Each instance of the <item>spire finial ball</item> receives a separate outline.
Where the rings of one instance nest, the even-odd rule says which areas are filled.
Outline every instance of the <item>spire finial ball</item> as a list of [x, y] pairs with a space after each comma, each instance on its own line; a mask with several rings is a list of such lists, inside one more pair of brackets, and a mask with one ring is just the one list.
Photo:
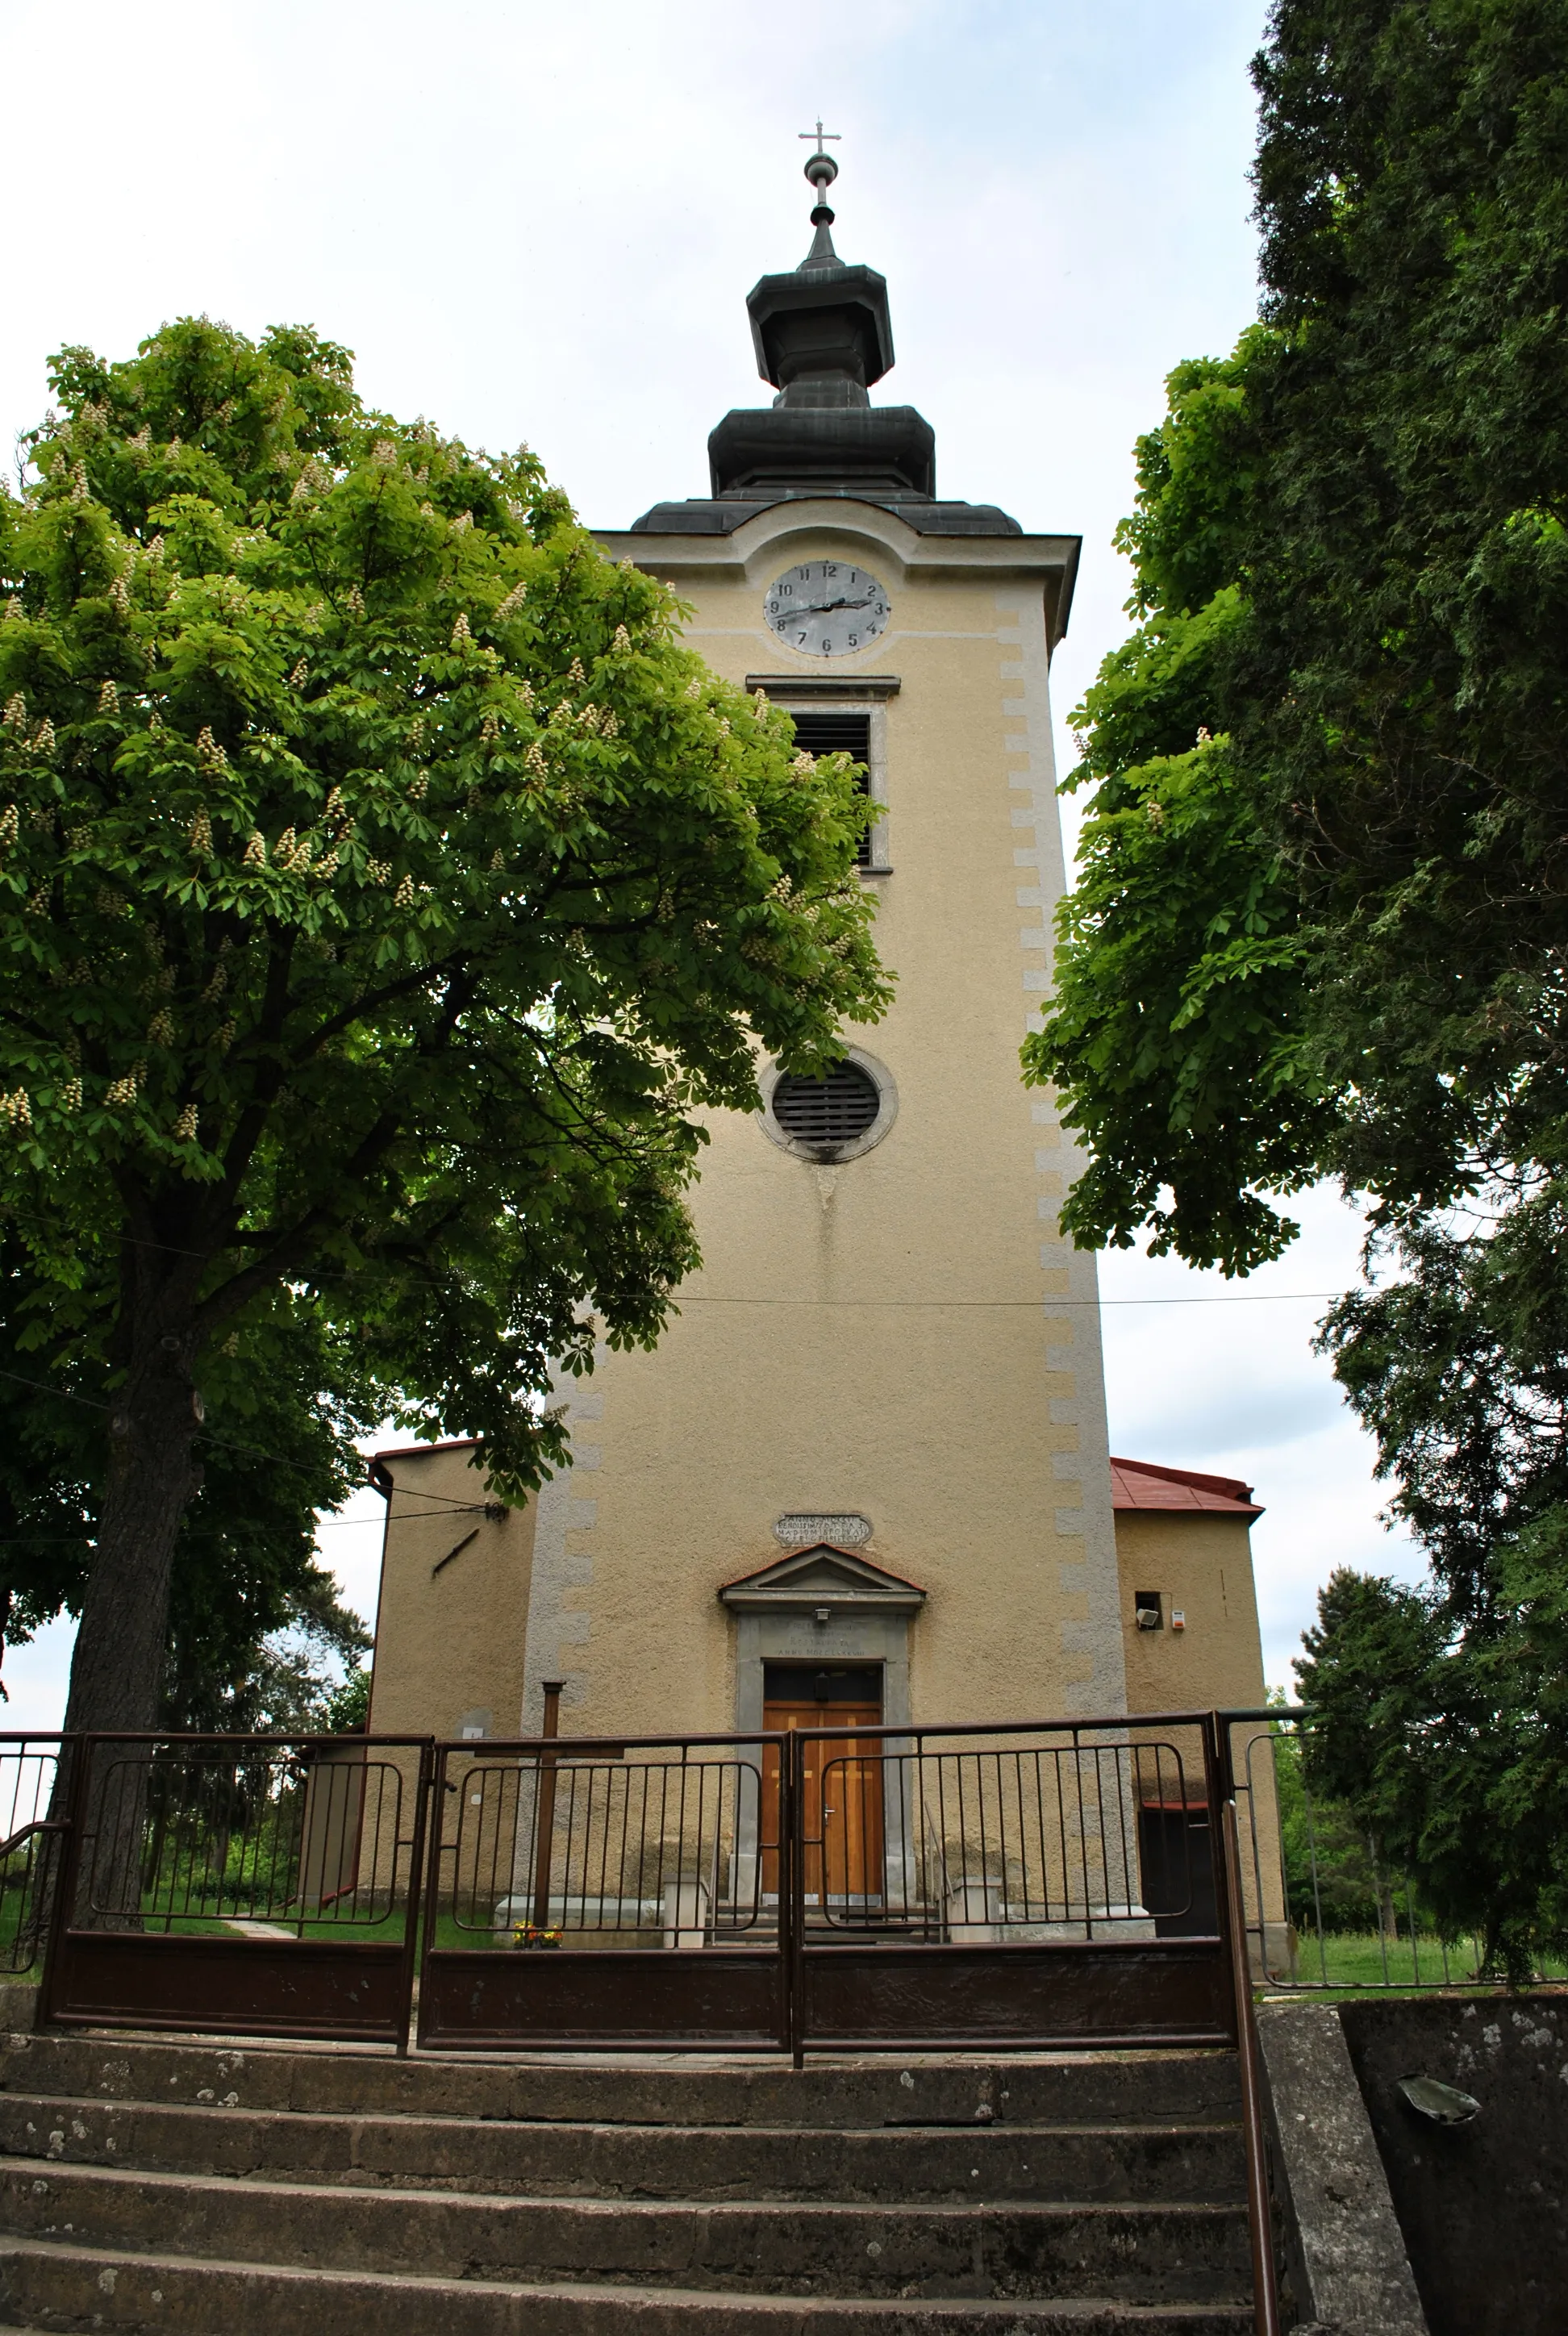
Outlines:
[[815, 150], [803, 167], [803, 174], [816, 191], [819, 209], [824, 205], [826, 190], [838, 176], [838, 165], [833, 157], [825, 151], [827, 141], [838, 142], [842, 133], [826, 133], [819, 116], [814, 131], [797, 134], [802, 141], [814, 139]]

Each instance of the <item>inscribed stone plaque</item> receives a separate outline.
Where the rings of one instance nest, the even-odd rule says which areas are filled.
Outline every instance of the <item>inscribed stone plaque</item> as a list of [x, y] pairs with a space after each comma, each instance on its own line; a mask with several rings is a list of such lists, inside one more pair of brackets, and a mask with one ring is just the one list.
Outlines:
[[774, 1538], [785, 1548], [808, 1546], [821, 1541], [842, 1547], [858, 1547], [871, 1540], [872, 1528], [869, 1520], [860, 1514], [791, 1514], [779, 1517], [774, 1528]]

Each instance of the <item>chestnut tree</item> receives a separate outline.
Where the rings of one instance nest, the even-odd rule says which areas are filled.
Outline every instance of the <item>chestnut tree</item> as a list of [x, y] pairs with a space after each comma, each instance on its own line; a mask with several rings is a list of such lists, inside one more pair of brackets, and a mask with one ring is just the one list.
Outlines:
[[123, 1730], [156, 1722], [174, 1546], [201, 1469], [204, 1365], [283, 1289], [354, 1334], [415, 1428], [480, 1436], [490, 1484], [516, 1500], [566, 1455], [551, 1379], [591, 1368], [594, 1342], [651, 1344], [696, 1249], [682, 1192], [697, 1168], [704, 1110], [755, 1107], [758, 1048], [809, 1073], [836, 1057], [842, 1021], [874, 1018], [888, 996], [853, 860], [864, 813], [847, 762], [797, 754], [788, 716], [715, 677], [680, 641], [681, 608], [663, 584], [604, 555], [527, 451], [498, 458], [362, 404], [346, 352], [301, 328], [260, 338], [189, 318], [161, 329], [124, 363], [68, 349], [54, 364], [58, 408], [30, 438], [28, 478], [0, 511], [0, 1210], [34, 1280], [38, 1345], [69, 1368], [73, 1348], [49, 1329], [106, 1276], [113, 1323], [102, 1349], [105, 1443], [66, 1724]]

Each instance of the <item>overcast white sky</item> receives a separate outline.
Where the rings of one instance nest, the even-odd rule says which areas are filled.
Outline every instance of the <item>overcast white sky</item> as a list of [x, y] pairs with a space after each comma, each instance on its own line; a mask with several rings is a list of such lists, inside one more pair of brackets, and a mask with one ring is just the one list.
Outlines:
[[[1248, 215], [1253, 108], [1246, 64], [1261, 34], [1261, 0], [866, 0], [825, 10], [742, 0], [207, 0], [5, 2], [0, 19], [17, 100], [7, 111], [7, 178], [15, 194], [0, 356], [0, 446], [43, 412], [47, 353], [73, 341], [120, 356], [170, 315], [205, 310], [248, 331], [302, 320], [353, 347], [366, 397], [493, 446], [531, 442], [590, 524], [622, 527], [657, 499], [706, 492], [706, 433], [729, 405], [761, 403], [742, 302], [759, 273], [795, 264], [810, 240], [799, 132], [821, 115], [840, 133], [837, 248], [889, 277], [899, 364], [881, 395], [917, 405], [936, 426], [940, 492], [1002, 504], [1031, 530], [1082, 531], [1086, 546], [1071, 628], [1054, 669], [1059, 717], [1124, 631], [1126, 580], [1108, 538], [1131, 500], [1133, 439], [1160, 417], [1163, 376], [1182, 356], [1226, 350], [1254, 309], [1254, 239]], [[1269, 1678], [1283, 1683], [1317, 1585], [1337, 1562], [1415, 1571], [1410, 1553], [1379, 1530], [1368, 1450], [1309, 1344], [1320, 1303], [1263, 1292], [1331, 1292], [1354, 1276], [1359, 1232], [1343, 1208], [1320, 1195], [1295, 1251], [1242, 1293], [1170, 1264], [1115, 1256], [1103, 1271], [1113, 1448], [1135, 1456], [1244, 1475], [1268, 1507], [1253, 1536]], [[6, 1660], [10, 1726], [56, 1725], [70, 1642], [61, 1629]], [[321, 1537], [353, 1600], [373, 1615], [379, 1501]]]

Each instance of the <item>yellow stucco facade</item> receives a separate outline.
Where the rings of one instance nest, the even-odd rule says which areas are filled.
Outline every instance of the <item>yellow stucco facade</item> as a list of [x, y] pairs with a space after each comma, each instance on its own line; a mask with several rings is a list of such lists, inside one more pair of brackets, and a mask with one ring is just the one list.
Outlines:
[[471, 1465], [475, 1446], [459, 1442], [383, 1453], [375, 1462], [375, 1478], [388, 1503], [375, 1627], [371, 1726], [379, 1734], [462, 1738], [467, 1734], [504, 1737], [517, 1732], [521, 1714], [536, 1506], [510, 1511], [490, 1501], [482, 1475]]
[[[828, 1163], [785, 1150], [756, 1117], [716, 1117], [694, 1205], [705, 1260], [656, 1354], [605, 1356], [587, 1392], [570, 1392], [575, 1466], [539, 1500], [522, 1718], [536, 1718], [544, 1678], [564, 1679], [563, 1719], [576, 1733], [729, 1728], [756, 1721], [765, 1660], [881, 1660], [907, 1679], [907, 1711], [890, 1677], [889, 1717], [979, 1718], [1121, 1710], [1125, 1693], [1092, 1260], [1061, 1247], [1054, 1213], [1073, 1159], [1048, 1104], [1022, 1086], [1017, 1054], [1046, 978], [1047, 927], [1062, 881], [1049, 730], [1048, 631], [1076, 546], [1058, 537], [932, 540], [878, 507], [839, 500], [774, 504], [726, 538], [608, 537], [605, 548], [666, 576], [695, 608], [687, 637], [716, 669], [743, 685], [761, 675], [784, 706], [863, 708], [876, 728], [883, 872], [876, 873], [878, 948], [898, 978], [897, 1002], [881, 1026], [851, 1034], [887, 1102], [885, 1133], [859, 1156]], [[780, 1558], [781, 1519], [857, 1519], [860, 1557], [924, 1591], [919, 1612], [891, 1621], [814, 1597], [753, 1630], [720, 1601], [721, 1587]], [[792, 659], [764, 620], [767, 588], [782, 570], [824, 560], [874, 572], [891, 602], [884, 636], [856, 657]]]
[[[482, 1476], [471, 1466], [474, 1446], [462, 1442], [407, 1447], [379, 1455], [376, 1474], [389, 1503], [377, 1611], [374, 1725], [378, 1732], [461, 1737], [468, 1731], [502, 1737], [521, 1732], [537, 1503], [511, 1512], [490, 1502]], [[1127, 1715], [1262, 1707], [1265, 1692], [1247, 1511], [1239, 1502], [1213, 1511], [1115, 1507], [1114, 1531]], [[1154, 1593], [1159, 1627], [1141, 1629], [1136, 1616]], [[1035, 1717], [1066, 1716], [1053, 1708], [1019, 1706]]]
[[[1261, 1707], [1265, 1691], [1247, 1516], [1202, 1514], [1117, 1510], [1116, 1551], [1126, 1651], [1127, 1708], [1131, 1713]], [[1152, 1591], [1162, 1600], [1159, 1627], [1141, 1630], [1135, 1621], [1140, 1595]]]
[[[1244, 1520], [1135, 1517], [1120, 1551], [1112, 1507], [1094, 1260], [1062, 1243], [1055, 1215], [1077, 1157], [1047, 1098], [1022, 1085], [1018, 1052], [1047, 980], [1047, 942], [1063, 878], [1049, 723], [1049, 650], [1076, 546], [1063, 537], [930, 538], [874, 504], [826, 498], [774, 503], [726, 537], [607, 537], [606, 549], [665, 576], [695, 608], [688, 638], [717, 670], [803, 713], [828, 705], [868, 716], [878, 797], [877, 940], [899, 986], [886, 1020], [851, 1037], [883, 1099], [874, 1142], [833, 1161], [807, 1155], [763, 1116], [716, 1115], [693, 1205], [704, 1257], [657, 1352], [602, 1355], [591, 1382], [569, 1388], [574, 1466], [505, 1524], [429, 1513], [434, 1492], [472, 1500], [476, 1479], [458, 1451], [402, 1461], [379, 1630], [375, 1725], [449, 1731], [477, 1712], [493, 1733], [537, 1728], [546, 1679], [563, 1680], [562, 1727], [610, 1736], [755, 1726], [769, 1660], [882, 1664], [889, 1719], [1008, 1718], [1255, 1700], [1262, 1688]], [[782, 570], [826, 560], [874, 573], [891, 610], [883, 636], [857, 656], [794, 658], [765, 623], [765, 594]], [[816, 1570], [788, 1603], [754, 1616], [720, 1595], [811, 1538], [793, 1518], [922, 1595], [897, 1614], [876, 1603], [877, 1585]], [[1140, 1562], [1187, 1603], [1188, 1630], [1147, 1645], [1130, 1617]], [[475, 1542], [433, 1571], [473, 1525]]]

